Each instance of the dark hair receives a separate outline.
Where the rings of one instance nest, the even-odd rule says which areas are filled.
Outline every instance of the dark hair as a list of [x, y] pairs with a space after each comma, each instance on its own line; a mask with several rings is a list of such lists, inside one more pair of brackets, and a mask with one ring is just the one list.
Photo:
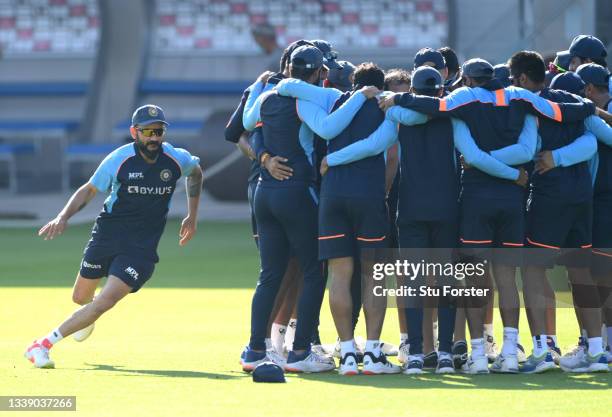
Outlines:
[[433, 97], [437, 97], [440, 90], [439, 89], [427, 88], [417, 89], [415, 88], [414, 90], [417, 95], [421, 95]]
[[371, 62], [366, 62], [357, 66], [354, 73], [354, 86], [359, 87], [370, 86], [374, 86], [380, 89], [384, 88], [385, 79], [385, 75], [382, 69], [375, 64]]
[[283, 73], [290, 62], [290, 57], [294, 50], [301, 46], [305, 45], [309, 45], [314, 46], [311, 42], [303, 39], [301, 39], [290, 44], [285, 48], [281, 57], [280, 62], [280, 72]]
[[541, 55], [534, 51], [520, 51], [513, 55], [508, 62], [511, 75], [514, 78], [518, 77], [524, 73], [533, 83], [543, 83], [545, 80], [546, 67], [543, 59]]
[[599, 57], [592, 58], [582, 57], [577, 57], [581, 60], [581, 64], [587, 63], [587, 61], [592, 62], [599, 65], [605, 67], [603, 68], [607, 68], [607, 62], [605, 58]]
[[455, 52], [452, 48], [447, 46], [437, 49], [443, 56], [445, 60], [449, 73], [455, 73], [460, 70], [458, 58]]
[[404, 84], [411, 85], [411, 73], [403, 69], [397, 68], [386, 70], [384, 80], [384, 89], [389, 90], [391, 85]]
[[316, 71], [320, 69], [321, 68], [309, 68], [293, 67], [292, 65], [290, 75], [293, 78], [299, 79], [303, 81], [308, 81]]
[[492, 77], [482, 76], [478, 77], [469, 77], [478, 85], [482, 85], [492, 80]]

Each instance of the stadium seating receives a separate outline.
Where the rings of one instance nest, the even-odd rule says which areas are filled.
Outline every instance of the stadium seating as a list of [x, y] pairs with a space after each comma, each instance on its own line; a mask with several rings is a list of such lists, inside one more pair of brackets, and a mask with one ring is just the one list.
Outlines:
[[250, 29], [252, 24], [267, 22], [275, 26], [279, 45], [285, 45], [304, 36], [328, 39], [337, 49], [348, 50], [366, 47], [387, 49], [400, 48], [415, 48], [426, 44], [439, 46], [447, 37], [447, 2], [443, 0], [395, 0], [391, 1], [343, 0], [318, 1], [310, 0], [232, 0], [228, 1], [208, 0], [157, 0], [154, 48], [163, 53], [194, 51], [224, 51], [246, 53], [258, 52], [258, 48], [251, 36]]
[[8, 184], [9, 190], [13, 193], [17, 192], [17, 157], [21, 155], [34, 153], [35, 149], [34, 144], [0, 144], [0, 161], [6, 162], [8, 166]]
[[8, 54], [58, 53], [91, 55], [95, 54], [97, 44], [99, 37], [99, 22], [97, 2], [92, 0], [0, 0], [0, 47]]

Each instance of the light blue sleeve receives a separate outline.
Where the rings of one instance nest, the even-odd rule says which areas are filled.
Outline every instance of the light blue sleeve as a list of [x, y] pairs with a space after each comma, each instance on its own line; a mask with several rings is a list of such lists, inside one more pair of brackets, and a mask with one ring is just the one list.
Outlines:
[[343, 94], [341, 91], [334, 88], [325, 88], [314, 85], [298, 79], [291, 78], [281, 80], [276, 87], [280, 95], [292, 97], [313, 102], [329, 112], [331, 111], [335, 103]]
[[590, 160], [597, 151], [597, 141], [595, 135], [592, 133], [587, 131], [581, 136], [575, 139], [572, 143], [552, 151], [552, 154], [555, 166], [566, 167], [571, 166], [584, 161]]
[[327, 161], [329, 166], [333, 166], [347, 164], [372, 156], [376, 155], [384, 151], [397, 141], [398, 124], [386, 119], [373, 133], [366, 138], [358, 141], [337, 151], [327, 155]]
[[612, 127], [607, 124], [604, 120], [597, 116], [590, 116], [585, 119], [585, 128], [594, 134], [598, 140], [607, 145], [612, 147]]
[[199, 165], [200, 159], [197, 157], [192, 155], [186, 150], [182, 148], [175, 148], [168, 143], [164, 143], [164, 151], [172, 157], [179, 164], [181, 171], [182, 176], [189, 176], [194, 168]]
[[491, 156], [507, 165], [519, 165], [531, 161], [535, 154], [538, 141], [538, 133], [537, 118], [532, 115], [526, 115], [523, 128], [519, 136], [517, 143], [500, 149], [496, 150], [490, 152]]
[[94, 186], [99, 192], [109, 192], [113, 183], [116, 182], [116, 176], [122, 164], [129, 158], [135, 154], [134, 149], [132, 144], [129, 144], [122, 146], [109, 154], [100, 164], [88, 182]]
[[492, 156], [478, 148], [466, 124], [462, 121], [452, 117], [452, 121], [455, 146], [465, 159], [466, 163], [492, 176], [510, 180], [517, 180], [520, 172], [516, 169], [508, 166], [494, 158]]
[[399, 106], [393, 106], [387, 110], [386, 114], [386, 118], [394, 122], [409, 126], [414, 125], [423, 124], [428, 121], [428, 117], [425, 115], [409, 109], [403, 108]]
[[348, 126], [357, 112], [365, 102], [366, 98], [363, 93], [355, 93], [335, 111], [330, 114], [319, 106], [312, 102], [299, 99], [297, 101], [297, 108], [300, 119], [305, 122], [312, 131], [325, 140], [331, 140], [339, 134]]
[[263, 83], [259, 82], [256, 82], [249, 87], [250, 93], [245, 103], [243, 114], [243, 126], [248, 131], [252, 131], [259, 120], [260, 116], [259, 112], [261, 104], [260, 97], [262, 93], [272, 88], [272, 86], [268, 84], [264, 87]]

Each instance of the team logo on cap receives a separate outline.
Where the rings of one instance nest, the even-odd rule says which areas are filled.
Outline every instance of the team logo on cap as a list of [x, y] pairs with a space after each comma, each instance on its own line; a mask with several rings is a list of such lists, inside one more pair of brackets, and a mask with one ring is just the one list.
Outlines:
[[158, 114], [158, 109], [155, 107], [149, 107], [148, 112], [151, 117], [156, 117]]
[[160, 176], [161, 180], [166, 182], [170, 180], [172, 177], [172, 173], [169, 169], [165, 169], [160, 172]]

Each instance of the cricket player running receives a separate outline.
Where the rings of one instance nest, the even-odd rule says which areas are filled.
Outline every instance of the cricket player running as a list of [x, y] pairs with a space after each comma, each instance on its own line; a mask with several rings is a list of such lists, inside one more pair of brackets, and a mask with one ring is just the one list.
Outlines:
[[[91, 201], [98, 192], [110, 192], [92, 230], [92, 236], [85, 249], [81, 266], [73, 291], [73, 301], [83, 306], [47, 335], [33, 342], [24, 354], [37, 368], [54, 368], [54, 363], [49, 356], [49, 350], [62, 339], [72, 334], [78, 342], [86, 339], [92, 333], [95, 321], [129, 293], [138, 291], [152, 275], [158, 259], [157, 247], [165, 226], [170, 201], [180, 177], [185, 175], [188, 204], [188, 216], [182, 221], [179, 244], [183, 246], [194, 236], [197, 226], [197, 216], [203, 178], [198, 158], [183, 149], [175, 148], [164, 141], [167, 125], [163, 110], [157, 106], [149, 104], [137, 109], [133, 114], [130, 132], [134, 142], [120, 147], [108, 155], [102, 162], [89, 181], [77, 190], [57, 217], [41, 228], [38, 234], [49, 240], [61, 235], [66, 228], [68, 220]], [[94, 299], [94, 294], [101, 278], [106, 276], [108, 280], [99, 294]]]

